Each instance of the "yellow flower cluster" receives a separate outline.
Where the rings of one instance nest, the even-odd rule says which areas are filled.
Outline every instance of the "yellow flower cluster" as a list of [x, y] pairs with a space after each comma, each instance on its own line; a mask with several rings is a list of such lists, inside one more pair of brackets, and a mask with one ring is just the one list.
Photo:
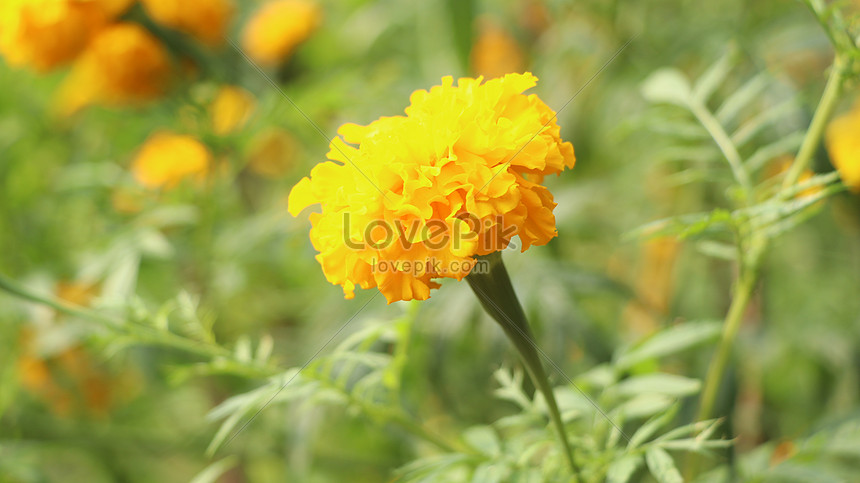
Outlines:
[[95, 103], [114, 105], [132, 104], [155, 99], [165, 92], [170, 74], [170, 64], [168, 55], [159, 42], [144, 27], [131, 23], [117, 23], [103, 30], [92, 42], [76, 62], [60, 93], [60, 111], [69, 114], [87, 105]]
[[152, 19], [165, 26], [188, 34], [209, 46], [216, 46], [223, 43], [225, 34], [235, 9], [232, 0], [141, 0], [147, 12]]
[[269, 66], [278, 64], [290, 56], [297, 46], [308, 38], [318, 26], [322, 17], [320, 9], [316, 3], [306, 0], [277, 0], [266, 4], [252, 17], [245, 28], [242, 41], [243, 49], [255, 62]]
[[30, 67], [40, 72], [44, 72], [66, 64], [76, 58], [98, 32], [129, 7], [131, 0], [3, 0], [0, 4], [0, 52], [10, 65], [17, 67]]
[[839, 173], [845, 185], [856, 192], [860, 192], [860, 103], [853, 110], [833, 120], [828, 127], [826, 135], [826, 144], [832, 163]]
[[245, 125], [250, 118], [255, 108], [256, 101], [252, 94], [241, 88], [234, 86], [223, 86], [218, 92], [210, 108], [210, 112], [213, 130], [217, 135], [225, 135], [235, 131]]
[[133, 163], [132, 172], [139, 183], [148, 188], [169, 188], [173, 187], [186, 178], [200, 178], [209, 172], [212, 162], [212, 156], [208, 149], [201, 143], [192, 137], [168, 132], [159, 132], [152, 135], [141, 149]]
[[507, 247], [513, 237], [518, 236], [524, 252], [530, 245], [544, 245], [557, 234], [553, 212], [555, 205], [552, 194], [541, 183], [544, 175], [557, 174], [576, 163], [572, 144], [562, 141], [554, 112], [536, 96], [522, 93], [536, 85], [537, 78], [528, 73], [507, 75], [481, 83], [483, 78], [443, 79], [440, 86], [414, 92], [405, 116], [384, 117], [366, 126], [347, 124], [341, 127], [327, 156], [331, 161], [319, 164], [290, 192], [288, 208], [293, 217], [310, 205], [321, 204], [321, 212], [310, 214], [311, 228], [310, 237], [325, 275], [331, 283], [341, 285], [347, 298], [353, 298], [355, 285], [365, 288], [378, 287], [389, 301], [427, 299], [438, 278], [463, 279], [475, 265], [475, 256], [488, 254]]

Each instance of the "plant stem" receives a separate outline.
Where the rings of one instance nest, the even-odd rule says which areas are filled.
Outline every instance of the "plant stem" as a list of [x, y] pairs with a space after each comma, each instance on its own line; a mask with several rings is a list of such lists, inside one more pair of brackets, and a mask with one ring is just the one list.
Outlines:
[[[545, 399], [551, 420], [555, 428], [564, 453], [573, 473], [578, 476], [580, 472], [574, 459], [554, 393], [544, 370], [531, 330], [524, 312], [518, 300], [510, 279], [503, 263], [500, 252], [495, 252], [488, 255], [478, 257], [478, 265], [466, 278], [486, 312], [497, 321], [518, 352], [532, 381]], [[488, 265], [489, 270], [482, 270], [484, 263]]]
[[697, 421], [703, 421], [711, 417], [726, 367], [746, 309], [758, 281], [759, 263], [767, 247], [767, 241], [763, 238], [754, 238], [753, 244], [745, 261], [742, 261], [741, 273], [735, 285], [731, 304], [724, 323], [722, 335], [716, 353], [709, 366], [701, 399]]
[[65, 314], [85, 320], [96, 323], [101, 327], [114, 331], [119, 331], [133, 338], [139, 343], [168, 347], [194, 354], [210, 359], [227, 359], [235, 362], [252, 376], [257, 377], [268, 377], [276, 372], [271, 368], [253, 366], [237, 361], [231, 351], [218, 345], [199, 340], [190, 339], [165, 330], [161, 330], [145, 324], [134, 323], [102, 314], [85, 308], [75, 306], [54, 298], [41, 295], [19, 284], [5, 275], [0, 274], [0, 290], [28, 301], [46, 306]]
[[793, 186], [808, 167], [819, 145], [827, 124], [838, 102], [846, 70], [846, 63], [837, 55], [832, 66], [822, 97], [815, 111], [812, 120], [793, 163], [789, 169], [783, 181], [783, 191]]

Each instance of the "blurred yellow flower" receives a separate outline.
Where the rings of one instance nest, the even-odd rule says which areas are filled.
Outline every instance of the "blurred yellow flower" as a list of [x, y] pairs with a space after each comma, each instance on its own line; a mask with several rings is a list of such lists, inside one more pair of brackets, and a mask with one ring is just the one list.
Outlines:
[[860, 192], [860, 102], [853, 110], [835, 119], [829, 124], [826, 135], [826, 146], [832, 162], [839, 173], [845, 185], [855, 192]]
[[105, 29], [98, 34], [76, 62], [60, 91], [60, 111], [69, 114], [89, 104], [123, 105], [144, 102], [161, 96], [166, 91], [171, 70], [167, 52], [157, 39], [141, 26], [130, 23], [119, 23]]
[[[764, 171], [764, 175], [766, 179], [776, 178], [780, 178], [787, 173], [794, 161], [794, 157], [785, 155], [777, 158], [767, 165]], [[800, 198], [817, 194], [823, 189], [819, 186], [815, 186], [798, 192], [794, 197]], [[802, 184], [812, 179], [815, 174], [811, 169], [805, 169], [798, 178], [797, 184]]]
[[248, 157], [248, 168], [255, 173], [267, 177], [276, 178], [284, 175], [295, 163], [296, 154], [299, 148], [298, 143], [288, 132], [280, 129], [272, 129], [261, 134], [253, 139]]
[[188, 34], [210, 46], [216, 46], [223, 43], [227, 28], [232, 18], [235, 8], [232, 0], [141, 0], [147, 12], [152, 19], [161, 24]]
[[288, 202], [290, 214], [296, 216], [307, 206], [320, 203], [322, 212], [310, 214], [311, 228], [310, 237], [327, 280], [342, 286], [346, 297], [353, 298], [355, 285], [365, 288], [378, 287], [390, 303], [398, 300], [427, 299], [438, 278], [463, 279], [475, 265], [475, 256], [489, 254], [507, 247], [513, 237], [518, 236], [523, 252], [532, 245], [543, 245], [556, 236], [553, 195], [533, 178], [558, 173], [575, 165], [574, 146], [561, 140], [554, 112], [536, 96], [522, 93], [535, 86], [538, 78], [528, 73], [512, 74], [482, 83], [482, 79], [463, 78], [455, 85], [452, 77], [444, 77], [440, 86], [414, 92], [405, 116], [384, 117], [366, 126], [342, 125], [327, 156], [332, 161], [319, 164], [291, 190]]
[[255, 107], [255, 100], [252, 94], [241, 88], [234, 86], [225, 86], [219, 90], [210, 108], [210, 113], [214, 132], [219, 135], [224, 135], [242, 127], [246, 124], [252, 114]]
[[56, 287], [56, 294], [58, 298], [70, 304], [80, 306], [88, 306], [97, 295], [100, 289], [98, 285], [91, 283], [87, 283], [76, 281], [60, 281]]
[[28, 66], [40, 72], [44, 72], [69, 62], [81, 52], [96, 33], [130, 5], [131, 0], [3, 0], [0, 4], [0, 52], [10, 65], [18, 67]]
[[212, 156], [207, 147], [193, 137], [169, 132], [159, 132], [152, 135], [146, 142], [140, 150], [132, 165], [132, 172], [137, 181], [144, 186], [152, 189], [173, 187], [186, 178], [195, 178], [200, 179], [208, 173], [212, 164]]
[[243, 49], [254, 61], [264, 65], [276, 65], [289, 57], [297, 46], [311, 35], [321, 22], [322, 14], [320, 8], [315, 2], [307, 0], [277, 0], [266, 3], [249, 21], [244, 30], [242, 41]]
[[516, 40], [505, 30], [491, 20], [485, 19], [479, 22], [479, 29], [480, 33], [472, 48], [471, 55], [471, 64], [472, 70], [475, 74], [491, 78], [498, 77], [508, 73], [524, 71], [525, 61], [523, 52]]

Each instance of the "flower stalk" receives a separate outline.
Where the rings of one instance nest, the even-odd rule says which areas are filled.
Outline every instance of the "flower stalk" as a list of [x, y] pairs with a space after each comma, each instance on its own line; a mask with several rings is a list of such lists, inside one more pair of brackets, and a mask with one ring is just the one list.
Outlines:
[[725, 319], [721, 336], [716, 352], [711, 361], [704, 384], [697, 421], [708, 420], [711, 416], [736, 337], [743, 320], [743, 316], [752, 297], [753, 292], [758, 281], [760, 261], [766, 249], [767, 243], [764, 238], [757, 238], [751, 248], [746, 267], [741, 267], [741, 272], [734, 286], [732, 301]]
[[572, 450], [568, 440], [557, 402], [545, 371], [526, 316], [519, 302], [504, 264], [500, 252], [494, 252], [488, 255], [476, 257], [489, 264], [489, 270], [481, 272], [474, 270], [466, 278], [485, 311], [498, 323], [519, 354], [525, 365], [526, 370], [536, 387], [545, 399], [551, 420], [555, 428], [564, 453], [574, 474], [579, 474], [579, 469], [574, 459]]
[[835, 58], [821, 99], [815, 111], [813, 118], [796, 157], [783, 181], [783, 190], [787, 190], [796, 184], [802, 174], [808, 167], [811, 162], [820, 143], [828, 122], [831, 117], [839, 99], [847, 69], [847, 64], [838, 54]]

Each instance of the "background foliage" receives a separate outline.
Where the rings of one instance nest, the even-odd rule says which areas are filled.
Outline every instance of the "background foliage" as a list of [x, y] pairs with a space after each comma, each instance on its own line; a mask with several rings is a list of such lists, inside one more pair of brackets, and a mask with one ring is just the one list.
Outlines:
[[[559, 237], [547, 246], [504, 256], [544, 352], [564, 373], [550, 370], [587, 481], [681, 481], [683, 473], [708, 481], [851, 481], [860, 471], [860, 204], [856, 195], [840, 192], [824, 149], [816, 152], [810, 197], [768, 204], [785, 158], [797, 152], [824, 86], [834, 47], [808, 7], [798, 1], [661, 0], [645, 2], [528, 0], [403, 2], [350, 0], [322, 2], [323, 24], [273, 76], [285, 93], [329, 136], [344, 122], [362, 123], [401, 112], [413, 90], [435, 85], [443, 75], [526, 69], [541, 78], [535, 92], [557, 110], [631, 37], [630, 46], [558, 116], [564, 138], [573, 142], [579, 160], [575, 170], [548, 182], [556, 197]], [[500, 330], [484, 315], [465, 284], [445, 283], [428, 302], [387, 306], [369, 290], [347, 302], [322, 276], [307, 238], [308, 222], [286, 214], [286, 193], [327, 152], [327, 142], [263, 76], [227, 45], [211, 54], [224, 66], [142, 108], [90, 108], [70, 118], [56, 116], [52, 108], [63, 73], [44, 75], [0, 66], [0, 271], [35, 292], [79, 307], [52, 307], [0, 293], [0, 481], [355, 481], [564, 481], [565, 467], [544, 414]], [[223, 168], [223, 175], [160, 192], [138, 186], [128, 167], [140, 145], [157, 129], [199, 133]], [[732, 297], [738, 266], [737, 233], [767, 231], [770, 240], [713, 414], [723, 417], [696, 422], [697, 397]], [[209, 132], [207, 104], [219, 85], [229, 82], [254, 93], [257, 107], [247, 126], [225, 137]], [[739, 206], [738, 184], [702, 117], [710, 115], [731, 135], [755, 185], [747, 206]], [[287, 166], [271, 177], [248, 168], [257, 145], [274, 127], [289, 134], [288, 146], [276, 152]], [[850, 108], [856, 80], [849, 79], [837, 110]], [[255, 6], [242, 1], [231, 37]], [[484, 38], [489, 28], [505, 32], [505, 41]]]

